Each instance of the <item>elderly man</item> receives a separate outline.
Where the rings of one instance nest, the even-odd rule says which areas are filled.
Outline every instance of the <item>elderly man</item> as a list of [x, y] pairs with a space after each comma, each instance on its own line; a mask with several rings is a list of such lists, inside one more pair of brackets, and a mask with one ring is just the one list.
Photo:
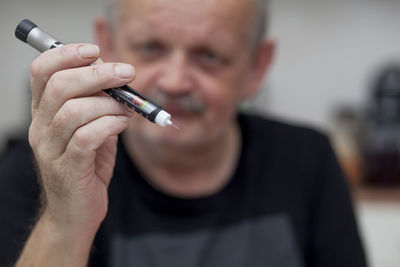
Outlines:
[[[31, 68], [32, 116], [29, 138], [40, 179], [42, 201], [40, 211], [36, 207], [37, 192], [32, 192], [35, 182], [29, 155], [24, 146], [18, 146], [7, 156], [2, 165], [1, 210], [3, 214], [10, 214], [1, 230], [1, 244], [10, 262], [19, 255], [17, 266], [231, 266], [366, 266], [345, 182], [326, 138], [314, 131], [248, 115], [238, 114], [238, 105], [257, 91], [273, 57], [273, 43], [263, 38], [265, 25], [264, 0], [233, 1], [229, 0], [121, 0], [115, 5], [112, 23], [100, 19], [95, 22], [99, 46], [88, 44], [72, 44], [45, 52], [34, 61]], [[180, 129], [158, 127], [135, 114], [104, 93], [101, 89], [121, 86], [127, 83], [163, 106]], [[91, 65], [100, 55], [105, 62], [126, 62]], [[32, 222], [34, 226], [26, 239], [26, 225]], [[14, 241], [25, 242], [23, 249], [19, 244]]]

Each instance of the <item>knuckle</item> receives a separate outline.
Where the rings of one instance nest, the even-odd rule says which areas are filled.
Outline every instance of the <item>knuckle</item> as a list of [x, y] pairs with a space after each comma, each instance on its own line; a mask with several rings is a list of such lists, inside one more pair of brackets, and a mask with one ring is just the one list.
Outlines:
[[62, 129], [63, 129], [68, 121], [68, 116], [64, 113], [66, 113], [65, 110], [61, 109], [55, 116], [51, 122], [51, 127], [53, 130], [53, 131], [57, 132], [57, 130]]
[[107, 83], [113, 81], [118, 81], [118, 78], [114, 75], [114, 71], [113, 69], [114, 64], [110, 63], [104, 63], [106, 64], [94, 65], [92, 67], [92, 77], [101, 83]]
[[97, 80], [104, 78], [106, 76], [102, 73], [101, 68], [101, 67], [97, 65], [93, 65], [91, 70], [93, 78]]
[[47, 136], [43, 135], [43, 132], [38, 130], [38, 128], [33, 125], [31, 125], [29, 129], [29, 144], [31, 147], [34, 153], [35, 157], [38, 161], [43, 162], [49, 161], [48, 156], [48, 147], [49, 143], [45, 142], [46, 137]]
[[36, 148], [38, 143], [37, 140], [37, 130], [33, 123], [32, 123], [29, 128], [28, 137], [29, 145], [34, 149]]
[[91, 133], [89, 131], [85, 130], [82, 128], [81, 128], [77, 130], [75, 134], [75, 142], [76, 148], [78, 151], [88, 146], [90, 143], [92, 139]]
[[38, 145], [35, 149], [34, 151], [36, 152], [35, 154], [38, 161], [39, 161], [43, 164], [49, 164], [51, 161], [50, 157], [49, 159], [48, 156], [48, 152], [47, 154], [48, 149], [47, 146], [43, 145]]
[[81, 112], [78, 105], [77, 105], [72, 101], [74, 100], [68, 100], [58, 111], [55, 115], [51, 122], [51, 127], [53, 132], [58, 133], [65, 130], [70, 128], [71, 121], [73, 121], [80, 120]]
[[58, 49], [59, 54], [60, 52], [61, 57], [65, 58], [65, 57], [69, 56], [69, 46], [62, 46], [55, 48]]
[[71, 100], [66, 101], [60, 110], [60, 117], [61, 121], [71, 121], [71, 119], [77, 119], [80, 115], [80, 110], [75, 103]]
[[56, 98], [61, 98], [64, 96], [65, 86], [65, 81], [63, 72], [55, 72], [50, 78], [47, 84], [47, 89], [52, 96]]
[[32, 62], [30, 68], [30, 72], [31, 80], [40, 80], [46, 82], [48, 81], [50, 77], [49, 76], [44, 69], [40, 59], [40, 57], [38, 57]]
[[39, 63], [39, 58], [36, 58], [31, 64], [30, 69], [30, 73], [32, 77], [40, 77], [40, 76], [42, 72], [42, 68], [40, 62]]

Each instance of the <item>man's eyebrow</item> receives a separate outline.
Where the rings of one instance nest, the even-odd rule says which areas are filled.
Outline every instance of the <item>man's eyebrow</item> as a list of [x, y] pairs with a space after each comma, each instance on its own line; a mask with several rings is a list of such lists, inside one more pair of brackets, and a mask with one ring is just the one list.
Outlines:
[[145, 34], [141, 34], [137, 35], [132, 35], [126, 36], [125, 41], [132, 43], [138, 43], [151, 41], [154, 42], [160, 42], [161, 44], [162, 40], [161, 39], [153, 35]]

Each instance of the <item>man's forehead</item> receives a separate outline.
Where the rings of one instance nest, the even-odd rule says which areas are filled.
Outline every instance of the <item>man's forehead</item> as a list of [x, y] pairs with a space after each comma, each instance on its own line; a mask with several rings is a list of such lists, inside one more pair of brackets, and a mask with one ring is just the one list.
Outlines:
[[[161, 6], [165, 8], [172, 7], [181, 7], [189, 12], [193, 11], [197, 11], [206, 9], [215, 11], [220, 10], [220, 11], [224, 10], [228, 13], [239, 13], [243, 14], [251, 10], [254, 12], [257, 6], [256, 4], [257, 0], [197, 0], [150, 0], [111, 0], [116, 4], [124, 6], [125, 8], [132, 7], [148, 7]], [[188, 7], [192, 7], [192, 9], [187, 9]]]
[[243, 28], [247, 31], [252, 24], [255, 16], [256, 8], [255, 0], [172, 0], [116, 0], [118, 4], [119, 15], [124, 20], [131, 20], [149, 22], [152, 20], [169, 22], [170, 24], [174, 23], [178, 25], [183, 23], [192, 24], [196, 24], [200, 27], [205, 27], [207, 24], [211, 26], [222, 25], [234, 27]]

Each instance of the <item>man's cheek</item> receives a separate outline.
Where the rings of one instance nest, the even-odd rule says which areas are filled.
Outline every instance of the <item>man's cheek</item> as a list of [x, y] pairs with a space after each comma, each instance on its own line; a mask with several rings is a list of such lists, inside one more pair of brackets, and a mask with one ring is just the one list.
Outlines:
[[236, 109], [233, 100], [229, 98], [225, 98], [223, 99], [219, 99], [219, 102], [216, 98], [212, 106], [211, 106], [209, 114], [210, 115], [212, 120], [217, 121], [225, 120], [229, 120], [232, 115], [235, 111]]

